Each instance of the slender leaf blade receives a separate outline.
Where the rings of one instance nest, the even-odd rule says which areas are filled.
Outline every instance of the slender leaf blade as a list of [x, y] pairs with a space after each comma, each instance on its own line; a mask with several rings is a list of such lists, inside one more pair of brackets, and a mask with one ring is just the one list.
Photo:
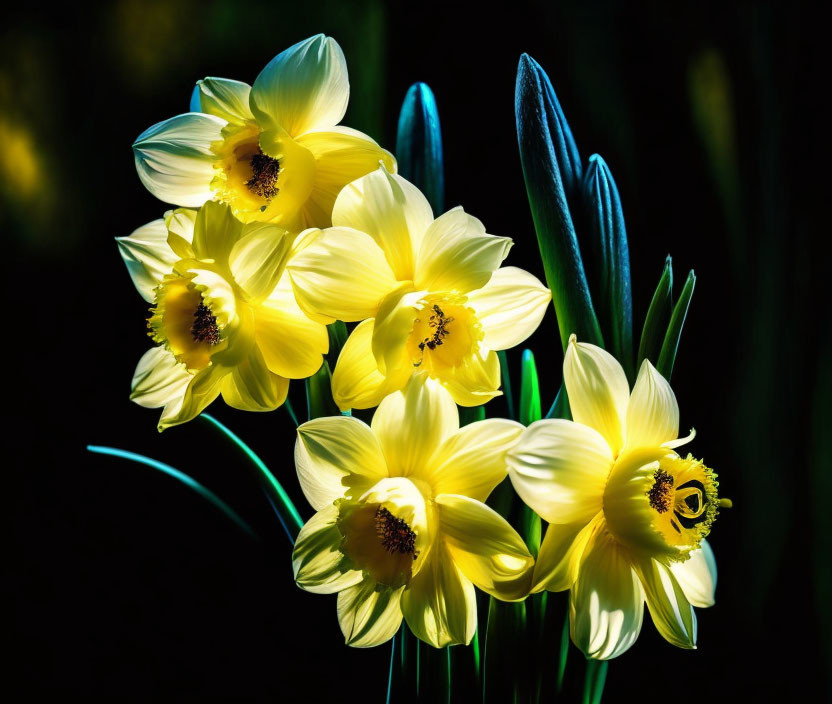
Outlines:
[[672, 259], [668, 254], [663, 270], [646, 315], [641, 337], [637, 359], [637, 365], [639, 369], [644, 360], [648, 359], [655, 364], [658, 359], [672, 309], [672, 299], [673, 277]]
[[696, 276], [691, 269], [675, 306], [666, 332], [656, 368], [668, 381], [671, 377], [681, 335], [695, 286]]
[[399, 172], [402, 176], [416, 185], [424, 193], [436, 215], [442, 213], [444, 208], [444, 171], [441, 129], [436, 101], [433, 93], [427, 84], [418, 81], [410, 87], [405, 97], [399, 116], [396, 146], [396, 150]]

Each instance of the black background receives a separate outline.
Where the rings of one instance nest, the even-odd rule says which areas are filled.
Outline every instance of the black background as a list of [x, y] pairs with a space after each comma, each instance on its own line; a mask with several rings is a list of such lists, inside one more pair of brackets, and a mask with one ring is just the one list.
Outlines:
[[[4, 267], [4, 498], [4, 633], [12, 650], [3, 684], [23, 700], [47, 694], [93, 697], [308, 701], [383, 700], [390, 648], [361, 651], [343, 646], [332, 598], [303, 593], [293, 585], [288, 546], [248, 464], [202, 420], [157, 435], [156, 414], [127, 401], [133, 366], [147, 346], [144, 303], [135, 293], [112, 239], [160, 215], [167, 208], [143, 189], [132, 166], [131, 140], [153, 122], [186, 111], [193, 81], [210, 74], [250, 81], [275, 53], [318, 31], [338, 38], [347, 57], [354, 92], [345, 124], [365, 130], [392, 150], [399, 104], [411, 82], [424, 79], [436, 92], [445, 142], [447, 207], [461, 203], [493, 232], [516, 239], [508, 262], [542, 275], [517, 152], [512, 99], [517, 59], [526, 50], [548, 71], [584, 158], [601, 152], [615, 174], [628, 220], [637, 333], [667, 252], [674, 256], [677, 288], [692, 267], [699, 278], [673, 377], [685, 427], [699, 431], [692, 449], [720, 473], [721, 490], [736, 506], [721, 515], [710, 538], [721, 572], [716, 607], [699, 611], [699, 650], [687, 653], [664, 643], [648, 619], [636, 647], [610, 665], [605, 701], [801, 700], [815, 687], [828, 688], [830, 552], [828, 414], [830, 347], [823, 239], [828, 238], [825, 93], [828, 85], [822, 24], [806, 4], [589, 2], [480, 4], [454, 10], [432, 3], [122, 2], [47, 13], [35, 6], [4, 17], [0, 38], [0, 135], [22, 134], [37, 166], [34, 179], [24, 180], [7, 141], [0, 195]], [[237, 413], [218, 402], [210, 411], [244, 436], [281, 479], [308, 518], [292, 465], [293, 429], [284, 409], [265, 415]], [[160, 459], [192, 475], [240, 511], [261, 537], [254, 542], [191, 490], [153, 470], [84, 453], [86, 443], [118, 446]], [[723, 67], [728, 104], [707, 130], [697, 121], [691, 75], [714, 58]], [[548, 404], [559, 381], [560, 350], [551, 310], [533, 339]], [[723, 139], [715, 159], [706, 136], [716, 129]], [[303, 413], [303, 386], [294, 383], [290, 395]]]

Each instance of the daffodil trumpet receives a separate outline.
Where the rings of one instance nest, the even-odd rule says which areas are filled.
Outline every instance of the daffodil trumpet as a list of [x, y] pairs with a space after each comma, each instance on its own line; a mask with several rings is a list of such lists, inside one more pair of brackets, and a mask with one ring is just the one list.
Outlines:
[[460, 406], [477, 406], [500, 394], [500, 365], [496, 351], [515, 346], [532, 334], [539, 324], [552, 296], [536, 277], [520, 268], [500, 266], [512, 245], [511, 239], [487, 234], [481, 222], [457, 207], [434, 219], [433, 211], [422, 193], [409, 182], [382, 167], [346, 186], [335, 201], [332, 228], [306, 233], [304, 248], [288, 265], [299, 305], [312, 317], [328, 323], [335, 319], [359, 323], [348, 339], [338, 359], [332, 381], [334, 399], [341, 409], [374, 407], [387, 395], [405, 387], [412, 375], [425, 374], [441, 383]]
[[610, 354], [592, 344], [578, 343], [573, 334], [565, 354], [563, 374], [574, 420], [541, 420], [529, 426], [507, 456], [511, 481], [519, 496], [549, 524], [537, 558], [532, 590], [570, 591], [570, 631], [573, 642], [590, 658], [604, 660], [616, 657], [632, 646], [640, 633], [645, 600], [659, 633], [669, 642], [683, 648], [695, 648], [697, 632], [694, 608], [713, 605], [717, 566], [706, 539], [720, 507], [730, 503], [718, 498], [716, 474], [700, 460], [677, 454], [675, 449], [694, 438], [694, 434], [679, 439], [679, 408], [670, 385], [645, 359], [631, 394], [622, 366]]
[[346, 61], [336, 40], [318, 35], [298, 43], [274, 57], [261, 72], [251, 86], [239, 81], [213, 77], [198, 81], [192, 100], [192, 111], [151, 126], [134, 143], [135, 162], [139, 177], [150, 192], [167, 203], [195, 208], [210, 200], [227, 203], [238, 220], [276, 223], [295, 233], [307, 227], [329, 227], [333, 202], [344, 185], [377, 168], [380, 162], [393, 171], [396, 167], [394, 157], [365, 134], [338, 124], [345, 114], [350, 95]]
[[147, 324], [149, 335], [156, 344], [140, 360], [133, 377], [131, 399], [143, 407], [164, 407], [158, 426], [160, 430], [192, 419], [221, 394], [227, 404], [241, 410], [266, 411], [275, 409], [285, 401], [290, 379], [303, 379], [318, 371], [329, 344], [325, 326], [307, 317], [297, 305], [285, 268], [293, 253], [294, 237], [278, 225], [259, 223], [244, 224], [235, 218], [228, 206], [209, 201], [198, 211], [180, 208], [116, 241], [137, 289], [152, 306]]
[[500, 419], [485, 420], [460, 428], [456, 404], [439, 383], [424, 373], [414, 376], [404, 389], [387, 396], [376, 410], [370, 426], [351, 416], [318, 418], [299, 426], [295, 454], [298, 477], [306, 498], [317, 512], [300, 532], [292, 555], [296, 582], [301, 588], [314, 593], [338, 594], [338, 618], [346, 643], [358, 647], [375, 646], [392, 638], [404, 619], [415, 636], [435, 647], [471, 642], [477, 625], [475, 586], [503, 600], [523, 599], [528, 592], [535, 562], [517, 532], [483, 501], [506, 476], [505, 454], [523, 432], [519, 423]]

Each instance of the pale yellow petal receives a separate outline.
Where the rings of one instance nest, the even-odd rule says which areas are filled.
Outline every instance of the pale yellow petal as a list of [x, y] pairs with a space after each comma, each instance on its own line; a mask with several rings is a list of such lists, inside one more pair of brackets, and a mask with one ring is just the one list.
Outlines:
[[295, 541], [292, 554], [293, 571], [296, 583], [305, 590], [314, 593], [329, 594], [337, 592], [359, 583], [363, 579], [361, 570], [351, 569], [340, 550], [343, 537], [337, 525], [338, 511], [336, 506], [330, 505], [317, 512], [301, 529]]
[[451, 494], [440, 494], [435, 499], [442, 533], [455, 564], [469, 580], [482, 590], [502, 600], [516, 600], [524, 598], [529, 593], [533, 571], [534, 560], [522, 539], [506, 520], [485, 504], [466, 496]]
[[178, 208], [165, 213], [165, 222], [168, 232], [167, 242], [171, 249], [177, 254], [180, 259], [190, 259], [196, 256], [193, 250], [192, 244], [194, 233], [195, 221], [199, 210], [192, 208]]
[[400, 604], [402, 589], [393, 590], [386, 587], [377, 587], [373, 580], [365, 579], [365, 581], [339, 592], [337, 603], [339, 623], [347, 645], [355, 647], [371, 647], [382, 644], [392, 638], [401, 625], [402, 615]]
[[425, 292], [421, 291], [412, 291], [408, 283], [403, 283], [393, 290], [382, 300], [375, 317], [372, 341], [372, 351], [381, 374], [403, 373], [403, 368], [407, 367], [410, 372], [415, 371], [407, 353], [407, 343], [412, 332], [419, 307], [419, 303]]
[[168, 232], [164, 220], [158, 219], [140, 227], [128, 236], [115, 238], [121, 255], [137, 291], [148, 302], [154, 302], [154, 290], [162, 281], [165, 275], [171, 273], [173, 265], [179, 258], [168, 245]]
[[601, 513], [589, 523], [565, 524], [549, 524], [540, 546], [535, 565], [532, 587], [532, 593], [544, 590], [556, 592], [570, 589], [577, 578], [581, 559], [588, 543], [602, 518]]
[[287, 266], [294, 287], [296, 299], [303, 310], [328, 316], [348, 322], [374, 317], [382, 300], [398, 284], [387, 263], [382, 250], [367, 234], [346, 228], [330, 228], [320, 233], [314, 241], [292, 257]]
[[251, 87], [246, 83], [234, 80], [214, 77], [208, 77], [197, 82], [197, 87], [200, 105], [200, 111], [214, 115], [236, 124], [241, 124], [254, 119], [249, 106]]
[[688, 601], [680, 584], [667, 565], [646, 555], [637, 557], [634, 566], [642, 584], [650, 613], [657, 630], [668, 642], [681, 648], [692, 649], [696, 647], [697, 627], [696, 614]]
[[518, 443], [508, 452], [507, 459], [511, 481], [520, 498], [546, 521], [555, 524], [588, 523], [602, 508], [604, 490], [613, 462], [609, 447], [602, 436], [590, 427], [562, 419], [544, 419], [534, 423], [526, 429]]
[[413, 633], [421, 640], [437, 648], [453, 644], [468, 644], [474, 635], [477, 623], [476, 596], [473, 583], [463, 575], [451, 558], [447, 547], [439, 540], [433, 547], [425, 565], [402, 595], [401, 606], [406, 622]]
[[184, 365], [177, 362], [173, 354], [163, 346], [156, 346], [147, 351], [140, 360], [133, 375], [130, 398], [139, 405], [148, 408], [162, 407], [184, 396], [185, 390], [193, 377], [186, 369]]
[[401, 177], [390, 173], [384, 168], [379, 168], [345, 187], [338, 196], [332, 215], [334, 225], [354, 228], [370, 235], [383, 249], [392, 269], [399, 280], [412, 280], [414, 276], [414, 261], [424, 233], [433, 221], [433, 214], [430, 206], [423, 194], [412, 184]]
[[[353, 227], [375, 237], [374, 233], [356, 225], [336, 221], [333, 214], [333, 207], [345, 186], [378, 169], [380, 163], [395, 173], [396, 163], [392, 155], [363, 133], [343, 127], [335, 127], [323, 132], [309, 132], [298, 138], [298, 142], [312, 153], [315, 159], [315, 178], [313, 187], [305, 207], [305, 219], [307, 226], [326, 227], [333, 225]], [[413, 278], [409, 276], [400, 278]]]
[[506, 257], [512, 244], [510, 239], [486, 234], [481, 222], [457, 207], [437, 218], [428, 228], [419, 247], [414, 281], [417, 288], [433, 291], [455, 291], [459, 293], [467, 293], [484, 286]]
[[383, 451], [391, 476], [423, 475], [428, 466], [432, 456], [444, 441], [459, 429], [458, 411], [451, 397], [439, 384], [423, 375], [414, 375], [403, 390], [389, 395], [381, 402], [372, 419], [372, 429]]
[[573, 643], [589, 658], [604, 660], [619, 656], [634, 644], [641, 630], [644, 608], [644, 592], [624, 552], [611, 539], [596, 539], [587, 549], [580, 566], [577, 580], [570, 592], [570, 632]]
[[230, 207], [221, 203], [208, 202], [198, 212], [194, 226], [194, 235], [192, 245], [196, 258], [203, 260], [212, 260], [222, 269], [227, 267], [230, 254], [234, 246], [242, 235], [243, 224], [234, 217]]
[[339, 46], [335, 40], [319, 34], [296, 44], [273, 58], [261, 72], [253, 84], [250, 97], [251, 112], [262, 125], [276, 125], [281, 127], [294, 137], [310, 130], [332, 127], [340, 121], [345, 113], [349, 97], [349, 86], [346, 62]]
[[216, 157], [211, 148], [211, 144], [220, 140], [223, 127], [227, 124], [225, 120], [203, 113], [187, 113], [153, 125], [139, 136], [133, 146], [136, 169], [143, 184], [153, 195], [165, 202], [188, 207], [198, 207], [214, 197], [210, 185], [215, 175], [213, 164]]
[[506, 453], [516, 443], [523, 431], [523, 426], [513, 421], [502, 419], [489, 419], [467, 425], [445, 440], [434, 455], [424, 478], [433, 488], [434, 494], [460, 494], [484, 502], [492, 491], [507, 475]]
[[502, 393], [499, 389], [501, 380], [500, 363], [496, 352], [489, 350], [484, 353], [477, 353], [466, 357], [461, 364], [448, 373], [443, 374], [440, 380], [453, 397], [456, 403], [462, 406], [469, 407], [483, 404]]
[[644, 359], [630, 398], [626, 416], [626, 448], [633, 448], [660, 445], [676, 440], [679, 433], [679, 410], [675, 395], [667, 381], [653, 366], [648, 359]]
[[310, 319], [297, 305], [288, 275], [284, 274], [267, 300], [255, 309], [255, 337], [269, 369], [276, 374], [291, 379], [302, 379], [313, 375], [321, 366], [323, 359], [329, 348], [329, 338], [325, 325]]
[[717, 568], [713, 551], [706, 540], [702, 540], [700, 548], [691, 552], [689, 559], [683, 562], [671, 562], [668, 566], [681, 587], [686, 598], [692, 606], [703, 608], [712, 606], [715, 602], [714, 594], [717, 580]]
[[515, 267], [503, 267], [496, 270], [490, 280], [483, 287], [472, 292], [468, 297], [468, 305], [474, 309], [484, 332], [483, 345], [492, 350], [503, 350], [516, 346], [525, 340], [536, 330], [544, 316], [551, 298], [551, 293], [534, 275]]
[[283, 273], [293, 239], [287, 231], [277, 226], [263, 223], [252, 223], [244, 227], [240, 238], [234, 245], [229, 254], [229, 263], [231, 274], [250, 302], [259, 303], [272, 293]]
[[266, 365], [262, 354], [256, 345], [244, 360], [232, 368], [222, 383], [222, 395], [227, 404], [239, 410], [255, 411], [260, 412], [273, 410], [283, 404], [288, 392], [288, 380], [271, 372]]
[[614, 357], [597, 346], [586, 343], [578, 343], [574, 335], [570, 339], [564, 359], [564, 378], [573, 419], [598, 431], [607, 441], [613, 454], [617, 454], [623, 446], [626, 414], [629, 400], [629, 388], [625, 373]]
[[295, 461], [299, 482], [305, 496], [314, 509], [321, 510], [343, 497], [358, 498], [379, 481], [388, 475], [387, 467], [380, 447], [371, 429], [359, 419], [348, 416], [320, 417], [298, 426], [298, 437], [295, 447]]
[[157, 426], [160, 432], [169, 427], [181, 424], [193, 419], [198, 415], [219, 396], [223, 381], [230, 371], [226, 368], [216, 365], [212, 365], [195, 374], [186, 388], [182, 399], [166, 405], [163, 411]]

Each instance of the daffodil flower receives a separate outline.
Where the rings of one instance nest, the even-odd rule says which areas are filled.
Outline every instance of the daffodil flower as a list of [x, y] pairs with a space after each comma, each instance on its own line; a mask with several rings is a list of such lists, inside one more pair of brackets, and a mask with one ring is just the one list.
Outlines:
[[212, 199], [228, 204], [241, 221], [275, 222], [294, 232], [309, 227], [328, 227], [335, 197], [345, 184], [377, 168], [380, 162], [395, 170], [395, 159], [364, 133], [338, 125], [348, 107], [349, 87], [346, 63], [338, 43], [320, 34], [289, 48], [272, 59], [251, 86], [235, 80], [207, 78], [197, 83], [190, 112], [154, 125], [139, 136], [134, 145], [136, 167], [143, 184], [159, 199], [180, 206], [197, 207]]
[[375, 646], [393, 637], [403, 618], [416, 636], [435, 647], [470, 642], [476, 628], [475, 585], [502, 600], [518, 600], [527, 596], [534, 561], [521, 538], [502, 517], [482, 502], [506, 475], [505, 453], [523, 431], [518, 423], [500, 419], [480, 421], [459, 429], [457, 406], [439, 383], [422, 375], [411, 380], [406, 389], [386, 397], [375, 412], [371, 426], [348, 416], [318, 418], [300, 426], [294, 456], [303, 493], [317, 512], [302, 529], [294, 546], [293, 561], [296, 583], [306, 591], [337, 595], [337, 615], [347, 644], [359, 647]]
[[180, 208], [116, 241], [139, 293], [153, 305], [148, 323], [149, 334], [157, 344], [140, 359], [133, 378], [131, 399], [143, 407], [164, 407], [159, 424], [159, 430], [191, 420], [221, 394], [228, 404], [241, 410], [270, 411], [285, 402], [290, 378], [304, 378], [316, 373], [329, 346], [326, 327], [306, 317], [295, 301], [285, 265], [291, 255], [294, 238], [285, 230], [273, 224], [254, 223], [245, 225], [233, 216], [228, 206], [210, 202], [197, 211]]
[[500, 365], [496, 352], [523, 342], [539, 326], [551, 295], [535, 276], [515, 267], [499, 268], [513, 242], [509, 239], [487, 234], [481, 222], [457, 207], [435, 219], [429, 204], [417, 187], [382, 168], [349, 184], [337, 197], [333, 211], [333, 226], [314, 235], [310, 244], [288, 266], [299, 304], [306, 312], [323, 320], [362, 321], [349, 337], [339, 357], [332, 379], [333, 397], [341, 409], [374, 407], [388, 394], [404, 387], [413, 374], [425, 373], [441, 382], [460, 406], [479, 406], [500, 393]]
[[542, 420], [530, 425], [507, 457], [511, 480], [519, 496], [549, 524], [537, 559], [532, 590], [570, 591], [570, 621], [572, 641], [589, 657], [599, 659], [615, 658], [633, 645], [641, 629], [645, 600], [660, 635], [677, 647], [695, 648], [697, 626], [693, 606], [706, 607], [714, 603], [716, 567], [712, 551], [705, 540], [720, 506], [730, 502], [718, 500], [716, 475], [697, 458], [680, 456], [673, 450], [694, 437], [678, 438], [679, 410], [671, 385], [645, 359], [631, 394], [622, 366], [609, 354], [596, 346], [578, 342], [571, 336], [564, 362], [564, 378], [574, 420]]

